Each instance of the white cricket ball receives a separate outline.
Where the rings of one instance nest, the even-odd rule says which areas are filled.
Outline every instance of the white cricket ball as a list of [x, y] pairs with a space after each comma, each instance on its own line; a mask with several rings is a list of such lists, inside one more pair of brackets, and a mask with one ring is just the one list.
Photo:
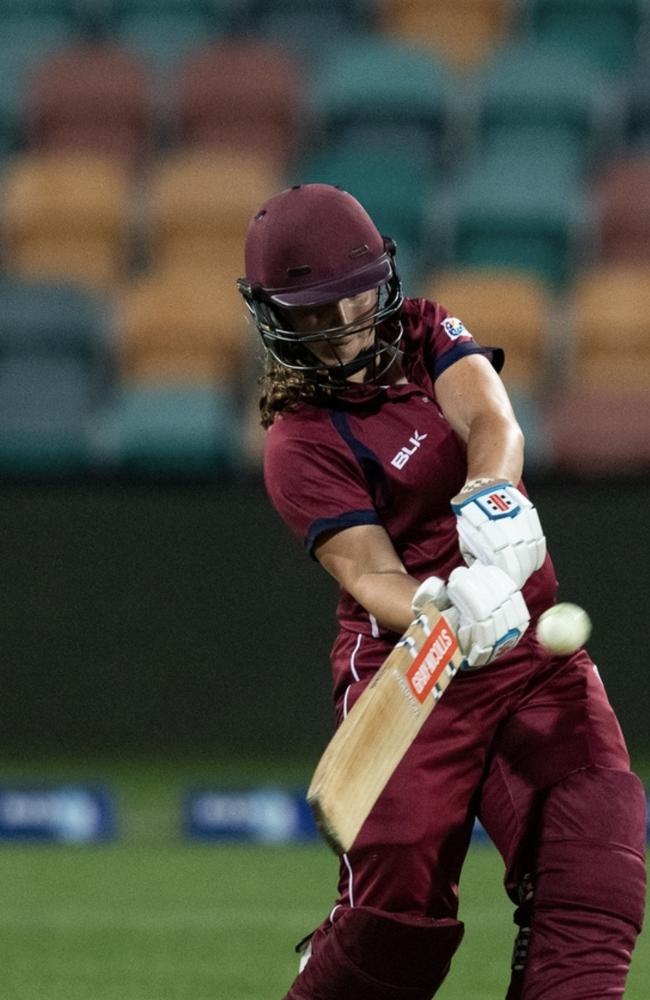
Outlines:
[[557, 654], [565, 654], [572, 653], [586, 642], [590, 636], [592, 627], [590, 618], [584, 609], [575, 604], [566, 602], [555, 605], [543, 613], [538, 620], [536, 632], [539, 642], [548, 650]]

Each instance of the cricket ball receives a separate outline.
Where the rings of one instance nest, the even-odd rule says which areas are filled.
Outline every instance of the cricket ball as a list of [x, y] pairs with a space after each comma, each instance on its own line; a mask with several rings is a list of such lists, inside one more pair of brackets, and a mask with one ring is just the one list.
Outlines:
[[539, 643], [552, 653], [559, 654], [567, 654], [573, 652], [584, 644], [590, 636], [592, 627], [590, 619], [586, 612], [576, 604], [566, 602], [555, 605], [543, 613], [538, 620], [536, 632]]

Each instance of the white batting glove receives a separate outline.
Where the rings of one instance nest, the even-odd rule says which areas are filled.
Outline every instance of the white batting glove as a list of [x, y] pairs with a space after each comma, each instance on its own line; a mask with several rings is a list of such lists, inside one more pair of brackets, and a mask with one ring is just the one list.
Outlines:
[[469, 567], [476, 560], [487, 565], [495, 565], [505, 571], [520, 588], [532, 573], [541, 567], [546, 555], [546, 543], [537, 512], [531, 501], [507, 481], [493, 481], [477, 480], [466, 485], [460, 493], [452, 499], [451, 506], [455, 515], [461, 553]]
[[528, 626], [530, 615], [522, 595], [514, 581], [500, 568], [476, 562], [469, 568], [459, 567], [452, 571], [447, 586], [447, 593], [460, 618], [457, 630], [459, 644], [466, 661], [462, 669], [474, 669], [486, 665], [517, 644]]
[[423, 581], [416, 591], [412, 599], [411, 606], [413, 611], [416, 615], [420, 613], [428, 602], [433, 601], [439, 610], [443, 610], [450, 607], [450, 603], [445, 582], [440, 577], [432, 576]]

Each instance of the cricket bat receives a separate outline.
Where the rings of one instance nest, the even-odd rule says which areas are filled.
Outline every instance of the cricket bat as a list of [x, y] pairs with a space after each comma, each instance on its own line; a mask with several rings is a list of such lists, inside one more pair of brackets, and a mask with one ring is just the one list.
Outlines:
[[319, 760], [307, 793], [307, 798], [318, 826], [325, 839], [336, 853], [343, 854], [350, 849], [367, 817], [397, 766], [463, 662], [455, 632], [433, 602], [428, 602], [395, 646], [339, 727]]

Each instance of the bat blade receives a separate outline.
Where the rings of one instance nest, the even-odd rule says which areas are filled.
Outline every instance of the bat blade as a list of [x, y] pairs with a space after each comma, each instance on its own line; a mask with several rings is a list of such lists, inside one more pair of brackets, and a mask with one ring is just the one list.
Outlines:
[[460, 666], [463, 659], [454, 630], [431, 601], [425, 607], [396, 645], [336, 731], [318, 763], [306, 796], [325, 841], [339, 854], [347, 852], [389, 779]]

